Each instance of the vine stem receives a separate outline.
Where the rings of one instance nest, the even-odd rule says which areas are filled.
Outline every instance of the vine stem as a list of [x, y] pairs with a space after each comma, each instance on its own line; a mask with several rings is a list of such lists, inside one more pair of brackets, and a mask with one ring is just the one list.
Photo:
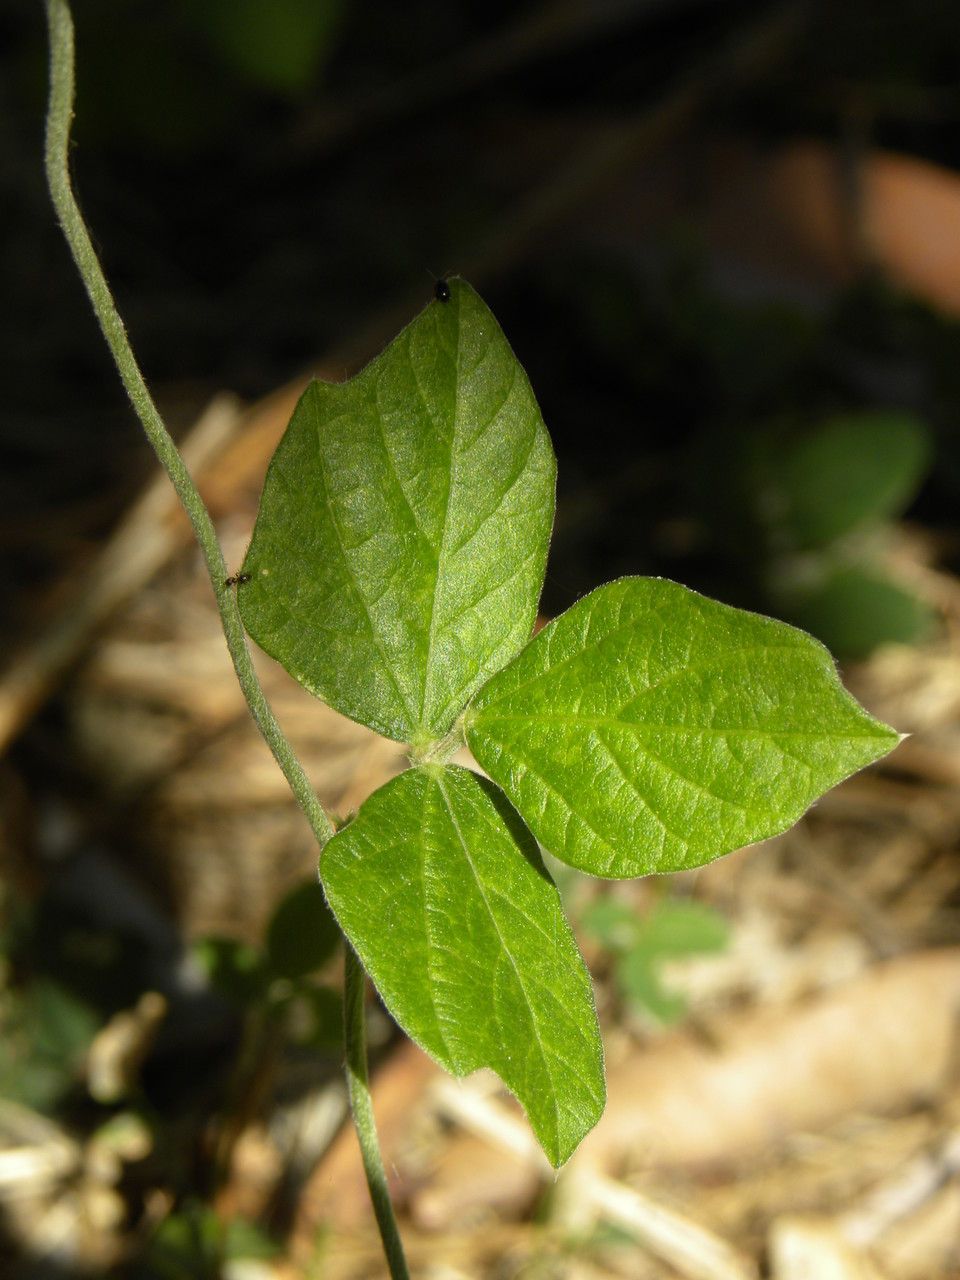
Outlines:
[[[45, 165], [48, 185], [58, 219], [123, 384], [149, 442], [170, 479], [194, 530], [213, 588], [228, 650], [242, 692], [255, 722], [306, 817], [321, 849], [334, 834], [333, 824], [320, 803], [302, 765], [279, 726], [260, 684], [247, 644], [236, 595], [226, 581], [225, 562], [212, 519], [146, 385], [72, 189], [69, 171], [69, 146], [75, 94], [74, 26], [68, 0], [46, 0], [50, 45], [50, 89], [46, 122]], [[376, 1134], [368, 1083], [364, 1010], [365, 974], [359, 961], [347, 943], [344, 1031], [349, 1097], [370, 1192], [392, 1280], [410, 1280], [389, 1195]]]
[[72, 190], [69, 173], [68, 153], [74, 102], [74, 38], [72, 18], [67, 0], [46, 0], [50, 37], [50, 84], [45, 147], [46, 177], [60, 224], [124, 386], [151, 446], [169, 477], [188, 516], [201, 549], [215, 594], [226, 642], [242, 692], [257, 725], [306, 816], [321, 848], [334, 833], [333, 825], [320, 804], [302, 766], [282, 732], [264, 694], [249, 653], [235, 593], [227, 584], [224, 558], [211, 517], [182, 458], [159, 413], [140, 370]]
[[386, 1175], [379, 1148], [368, 1078], [365, 1026], [365, 976], [362, 964], [348, 942], [345, 947], [344, 1019], [346, 1048], [346, 1069], [351, 1111], [359, 1138], [365, 1173], [387, 1260], [393, 1280], [410, 1280], [389, 1193]]

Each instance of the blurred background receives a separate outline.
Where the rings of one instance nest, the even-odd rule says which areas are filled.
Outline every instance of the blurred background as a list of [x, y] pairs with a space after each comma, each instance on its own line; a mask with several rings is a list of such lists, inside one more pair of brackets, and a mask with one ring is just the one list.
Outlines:
[[[960, 1095], [955, 1047], [960, 983], [960, 533], [960, 9], [948, 1], [547, 0], [543, 3], [337, 0], [75, 0], [79, 83], [73, 153], [76, 188], [142, 366], [215, 515], [231, 567], [240, 566], [267, 461], [307, 376], [348, 377], [432, 297], [434, 278], [461, 273], [484, 294], [529, 374], [559, 455], [559, 506], [542, 612], [554, 615], [598, 583], [624, 573], [658, 574], [803, 626], [827, 642], [868, 707], [912, 735], [891, 760], [833, 792], [792, 832], [689, 875], [618, 885], [556, 871], [597, 986], [612, 1092], [606, 1119], [556, 1185], [502, 1131], [515, 1117], [491, 1080], [451, 1090], [370, 1001], [370, 1030], [384, 1143], [415, 1274], [426, 1277], [936, 1278], [960, 1275]], [[363, 1278], [384, 1275], [340, 1086], [338, 937], [315, 883], [313, 843], [237, 693], [197, 551], [133, 419], [50, 210], [41, 172], [46, 46], [41, 5], [10, 0], [0, 9], [0, 563], [0, 806], [0, 1272], [15, 1277]], [[325, 804], [344, 816], [405, 762], [398, 749], [324, 709], [264, 659], [262, 679]]]

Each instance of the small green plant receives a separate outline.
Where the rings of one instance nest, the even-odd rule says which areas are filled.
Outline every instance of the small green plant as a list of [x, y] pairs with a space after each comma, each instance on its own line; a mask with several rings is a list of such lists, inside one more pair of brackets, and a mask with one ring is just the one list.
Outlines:
[[[532, 638], [554, 513], [556, 462], [529, 383], [493, 316], [469, 285], [454, 279], [375, 361], [344, 385], [313, 383], [303, 395], [268, 472], [254, 535], [240, 574], [228, 579], [213, 524], [145, 386], [70, 188], [66, 159], [73, 99], [72, 25], [65, 0], [46, 0], [51, 29], [51, 90], [46, 165], [56, 209], [131, 400], [192, 521], [212, 579], [231, 657], [252, 712], [323, 847], [319, 870], [328, 902], [347, 938], [344, 1034], [351, 1099], [371, 1192], [393, 1277], [408, 1275], [375, 1139], [363, 1035], [363, 965], [400, 1026], [453, 1074], [490, 1066], [520, 1100], [549, 1160], [559, 1167], [597, 1121], [604, 1107], [603, 1055], [591, 984], [539, 848], [588, 873], [613, 879], [688, 868], [787, 829], [824, 790], [894, 748], [899, 735], [867, 714], [845, 690], [823, 645], [786, 624], [724, 606], [666, 580], [627, 577], [597, 588]], [[263, 697], [240, 628], [248, 633], [306, 687], [341, 712], [408, 746], [412, 767], [375, 792], [339, 834], [325, 815]], [[450, 762], [465, 743], [489, 777]]]
[[242, 1011], [265, 1016], [272, 1032], [279, 1029], [290, 1042], [328, 1050], [340, 1047], [343, 1010], [339, 990], [315, 980], [317, 973], [332, 959], [343, 937], [328, 907], [321, 886], [315, 879], [294, 887], [280, 902], [270, 919], [263, 947], [213, 935], [202, 939], [194, 946], [194, 956], [213, 987]]
[[148, 1241], [143, 1257], [138, 1260], [137, 1275], [143, 1280], [220, 1280], [224, 1273], [224, 1264], [230, 1262], [267, 1262], [280, 1254], [279, 1246], [263, 1231], [240, 1218], [224, 1223], [213, 1209], [194, 1200], [186, 1200], [160, 1224]]
[[862, 658], [882, 643], [914, 641], [932, 629], [935, 619], [930, 607], [889, 575], [881, 561], [890, 521], [901, 514], [915, 495], [927, 470], [932, 446], [928, 430], [920, 420], [903, 413], [864, 411], [831, 415], [811, 424], [769, 423], [724, 440], [724, 457], [708, 468], [714, 492], [705, 504], [717, 543], [727, 539], [734, 563], [742, 563], [745, 555], [754, 560], [759, 592], [771, 609], [817, 635], [843, 658]]
[[583, 931], [600, 942], [612, 957], [612, 974], [621, 999], [650, 1016], [658, 1023], [668, 1025], [681, 1018], [686, 1008], [685, 999], [664, 984], [660, 970], [664, 963], [687, 956], [725, 951], [729, 940], [729, 930], [723, 917], [703, 903], [680, 899], [662, 899], [644, 914], [628, 903], [609, 896], [603, 896], [590, 903], [578, 922]]
[[49, 977], [39, 977], [19, 988], [0, 988], [0, 1097], [40, 1111], [53, 1113], [68, 1094], [82, 1085], [85, 1056], [100, 1024], [95, 1011]]

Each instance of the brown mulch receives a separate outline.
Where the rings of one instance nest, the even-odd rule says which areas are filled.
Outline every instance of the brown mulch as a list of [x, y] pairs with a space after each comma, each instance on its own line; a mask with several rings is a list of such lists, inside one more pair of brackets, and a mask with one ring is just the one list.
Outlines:
[[[665, 980], [689, 1002], [682, 1025], [665, 1030], [617, 1005], [601, 952], [591, 950], [607, 1047], [610, 1101], [602, 1122], [558, 1178], [546, 1171], [514, 1106], [486, 1076], [453, 1085], [408, 1044], [389, 1053], [374, 1085], [385, 1150], [415, 1275], [434, 1277], [688, 1277], [692, 1280], [817, 1277], [941, 1280], [960, 1274], [960, 1108], [956, 1016], [960, 1000], [960, 643], [960, 585], [931, 567], [934, 552], [917, 533], [905, 533], [890, 557], [939, 608], [941, 634], [924, 647], [891, 647], [847, 675], [869, 708], [911, 735], [891, 758], [833, 791], [790, 833], [674, 879], [673, 890], [710, 904], [729, 921], [733, 938], [725, 952], [672, 963]], [[67, 694], [70, 747], [99, 785], [105, 809], [131, 831], [129, 868], [165, 900], [189, 938], [219, 932], [256, 942], [282, 892], [315, 868], [315, 847], [241, 701], [197, 554], [176, 534], [169, 502], [157, 499], [146, 531], [163, 545], [111, 595], [73, 657], [82, 659]], [[257, 1218], [285, 1187], [291, 1225], [284, 1261], [260, 1265], [260, 1274], [358, 1280], [385, 1275], [351, 1132], [339, 1127], [343, 1109], [340, 1081], [320, 1080], [291, 1104], [280, 1086], [236, 1141], [217, 1205], [223, 1214]], [[316, 703], [269, 660], [257, 659], [268, 695], [327, 807], [343, 815], [404, 764], [400, 750]], [[228, 564], [238, 564], [252, 523], [257, 474], [284, 413], [273, 409], [236, 417], [207, 483], [216, 484]], [[84, 1217], [91, 1258], [123, 1249], [123, 1215], [115, 1200]], [[646, 880], [611, 890], [643, 911], [664, 889]], [[123, 562], [114, 544], [94, 573], [102, 578]], [[173, 1206], [158, 1189], [149, 1211], [158, 1222]], [[35, 1142], [55, 1150], [63, 1135], [45, 1131]], [[17, 694], [0, 679], [0, 706]]]

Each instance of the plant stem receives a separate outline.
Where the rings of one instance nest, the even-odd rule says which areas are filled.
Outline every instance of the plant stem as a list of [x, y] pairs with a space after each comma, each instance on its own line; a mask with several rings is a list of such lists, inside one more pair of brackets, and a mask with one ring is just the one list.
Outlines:
[[365, 971], [348, 942], [345, 947], [344, 1033], [348, 1089], [351, 1109], [360, 1145], [366, 1178], [392, 1280], [409, 1280], [409, 1274], [390, 1198], [386, 1175], [380, 1151], [368, 1080], [365, 1023]]
[[[213, 521], [185, 464], [156, 407], [137, 362], [71, 187], [68, 157], [74, 102], [74, 28], [68, 0], [46, 0], [50, 42], [50, 86], [46, 128], [45, 162], [48, 185], [62, 229], [122, 381], [145, 434], [172, 483], [193, 527], [211, 580], [229, 653], [243, 694], [255, 722], [302, 809], [321, 848], [334, 835], [334, 827], [320, 803], [302, 765], [284, 735], [266, 699], [248, 649], [236, 596], [226, 581], [226, 567]], [[348, 1088], [369, 1187], [393, 1280], [409, 1279], [377, 1142], [368, 1084], [363, 1012], [364, 973], [348, 944], [345, 1008], [352, 1011], [345, 1016]]]
[[47, 118], [45, 157], [47, 179], [58, 218], [124, 386], [149, 441], [173, 485], [188, 516], [201, 549], [215, 593], [226, 642], [242, 692], [259, 729], [274, 756], [321, 846], [334, 834], [333, 826], [320, 804], [302, 766], [284, 736], [265, 697], [248, 651], [235, 593], [225, 584], [226, 567], [211, 517], [157, 409], [140, 370], [72, 190], [67, 163], [74, 98], [74, 45], [72, 17], [66, 0], [46, 0], [50, 37], [50, 93]]

